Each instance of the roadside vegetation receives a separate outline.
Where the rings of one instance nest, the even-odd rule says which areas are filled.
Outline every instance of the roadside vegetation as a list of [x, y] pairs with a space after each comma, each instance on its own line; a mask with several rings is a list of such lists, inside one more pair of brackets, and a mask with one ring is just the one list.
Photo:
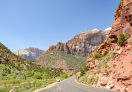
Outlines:
[[63, 70], [59, 69], [47, 68], [44, 67], [31, 62], [31, 61], [26, 60], [19, 57], [14, 54], [7, 48], [2, 44], [0, 42], [0, 92], [32, 92], [37, 89], [43, 87], [44, 87], [48, 85], [57, 81], [58, 80], [62, 80], [68, 77], [69, 76], [61, 71]]
[[[113, 59], [115, 55], [112, 51], [110, 51], [105, 55], [104, 56], [99, 54], [95, 54], [93, 57], [93, 60], [98, 60], [99, 61], [99, 65], [94, 68], [95, 69], [91, 69], [85, 68], [82, 72], [81, 70], [81, 75], [79, 79], [78, 80], [79, 82], [89, 85], [93, 85], [95, 82], [95, 85], [98, 80], [98, 75], [96, 75], [100, 73], [98, 72], [101, 72], [103, 70], [107, 76], [110, 72], [109, 67], [108, 68], [107, 63]], [[92, 75], [89, 74], [92, 72]]]
[[[48, 85], [52, 83], [57, 81], [58, 79], [61, 80], [62, 80], [68, 77], [68, 75], [64, 73], [60, 70], [50, 69], [51, 68], [44, 69], [43, 67], [43, 70], [34, 72], [35, 71], [26, 71], [22, 70], [20, 71], [15, 68], [11, 68], [10, 65], [8, 65], [0, 64], [0, 92], [9, 92], [9, 90], [13, 90], [13, 92], [31, 92], [36, 89], [47, 86]], [[9, 69], [11, 70], [8, 70]]]

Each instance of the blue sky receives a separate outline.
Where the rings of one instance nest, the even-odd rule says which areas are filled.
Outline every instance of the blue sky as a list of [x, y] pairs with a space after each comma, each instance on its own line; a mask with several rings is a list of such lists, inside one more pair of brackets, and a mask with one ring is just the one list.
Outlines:
[[72, 38], [77, 34], [78, 34], [82, 31], [87, 30], [98, 28], [99, 29], [104, 29], [111, 26], [114, 19], [114, 14], [117, 8], [120, 1], [121, 0], [0, 0], [0, 42], [1, 42], [13, 51], [29, 47], [35, 47], [46, 50], [50, 46], [60, 41], [62, 42], [66, 42], [68, 40]]

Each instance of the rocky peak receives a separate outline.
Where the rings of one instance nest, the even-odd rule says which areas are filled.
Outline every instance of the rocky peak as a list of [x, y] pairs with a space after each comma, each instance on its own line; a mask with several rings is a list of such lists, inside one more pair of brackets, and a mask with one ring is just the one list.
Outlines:
[[70, 54], [75, 54], [85, 56], [94, 50], [100, 43], [106, 39], [108, 34], [110, 30], [106, 29], [108, 30], [103, 31], [96, 29], [93, 30], [84, 32], [82, 32], [74, 37], [74, 38], [65, 43], [60, 43], [62, 42], [57, 43], [55, 46], [51, 46], [48, 50], [47, 53], [53, 50], [61, 51], [65, 51], [63, 52]]
[[27, 59], [34, 60], [40, 56], [44, 53], [44, 51], [37, 48], [34, 48], [30, 47], [30, 48], [19, 50], [15, 52], [15, 54], [20, 56], [25, 59]]

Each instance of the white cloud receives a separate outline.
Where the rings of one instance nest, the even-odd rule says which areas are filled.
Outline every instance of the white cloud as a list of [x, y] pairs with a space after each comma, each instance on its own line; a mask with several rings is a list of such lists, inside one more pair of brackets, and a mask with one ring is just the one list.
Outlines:
[[113, 27], [109, 27], [104, 30], [106, 31], [113, 29], [111, 28]]

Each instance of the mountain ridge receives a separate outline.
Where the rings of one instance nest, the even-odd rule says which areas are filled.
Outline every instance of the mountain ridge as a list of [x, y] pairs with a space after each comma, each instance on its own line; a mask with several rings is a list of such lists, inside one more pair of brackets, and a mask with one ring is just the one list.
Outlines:
[[[86, 65], [85, 59], [89, 53], [90, 53], [96, 49], [99, 44], [104, 41], [107, 37], [108, 32], [109, 33], [108, 29], [107, 31], [103, 31], [99, 30], [95, 29], [97, 30], [87, 31], [82, 33], [82, 32], [79, 34], [73, 37], [74, 38], [70, 40], [65, 43], [59, 42], [57, 44], [50, 47], [49, 48], [43, 55], [38, 58], [37, 57], [36, 63], [42, 65], [47, 66], [45, 67], [49, 67], [53, 66], [55, 68], [60, 68], [65, 70], [66, 67], [66, 69], [70, 69], [74, 70], [82, 68], [82, 66], [83, 64], [83, 68], [85, 63]], [[69, 57], [74, 61], [69, 60], [68, 57]], [[81, 67], [77, 67], [80, 65]], [[55, 64], [56, 62], [57, 64], [57, 65]], [[72, 65], [73, 63], [74, 65], [74, 66]], [[60, 62], [60, 66], [59, 64]], [[64, 67], [63, 65], [64, 63]], [[82, 65], [81, 64], [82, 62]], [[67, 67], [68, 66], [70, 67]]]
[[29, 48], [18, 50], [15, 52], [15, 54], [25, 59], [27, 59], [35, 61], [35, 59], [42, 55], [42, 53], [43, 55], [45, 51], [43, 50], [37, 49], [39, 48], [30, 47]]

